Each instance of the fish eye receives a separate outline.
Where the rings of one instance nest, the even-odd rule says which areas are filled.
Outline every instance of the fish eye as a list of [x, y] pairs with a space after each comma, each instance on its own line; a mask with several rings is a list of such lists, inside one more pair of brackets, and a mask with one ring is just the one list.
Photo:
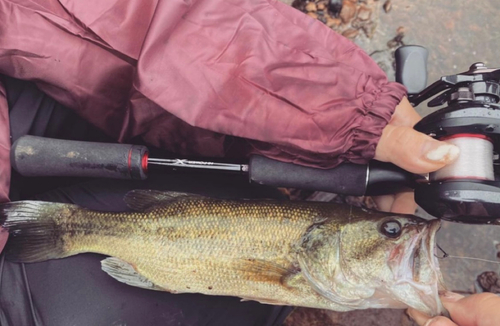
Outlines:
[[387, 220], [382, 223], [380, 227], [380, 231], [381, 233], [389, 238], [397, 238], [401, 235], [402, 231], [402, 227], [400, 223], [396, 220]]

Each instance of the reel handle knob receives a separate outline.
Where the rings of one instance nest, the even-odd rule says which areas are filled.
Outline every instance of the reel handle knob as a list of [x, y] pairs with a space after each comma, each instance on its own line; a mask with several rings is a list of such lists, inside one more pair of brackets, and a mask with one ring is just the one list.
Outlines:
[[396, 81], [404, 85], [407, 89], [409, 94], [416, 94], [422, 91], [427, 85], [427, 68], [428, 50], [421, 46], [409, 45], [407, 46], [403, 46], [397, 49], [395, 53], [396, 65]]

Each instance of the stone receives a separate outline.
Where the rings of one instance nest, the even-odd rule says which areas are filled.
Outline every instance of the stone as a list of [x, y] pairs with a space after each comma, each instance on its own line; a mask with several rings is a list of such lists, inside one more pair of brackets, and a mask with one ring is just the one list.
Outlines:
[[352, 21], [351, 26], [352, 27], [356, 29], [360, 29], [361, 28], [365, 25], [366, 25], [367, 22], [365, 21], [363, 21], [358, 18], [357, 18]]
[[357, 18], [364, 21], [369, 20], [371, 16], [372, 12], [372, 10], [366, 6], [365, 5], [361, 5], [358, 10], [357, 14]]
[[362, 29], [365, 34], [368, 38], [372, 38], [375, 33], [376, 28], [377, 24], [376, 23], [372, 21], [367, 21], [362, 27]]
[[342, 22], [341, 19], [337, 18], [333, 18], [329, 16], [326, 19], [326, 25], [331, 28], [334, 27], [338, 27], [341, 23]]
[[343, 0], [329, 0], [328, 4], [328, 8], [329, 12], [335, 16], [337, 16], [340, 14], [343, 4]]
[[343, 23], [347, 24], [353, 19], [356, 14], [356, 8], [355, 4], [354, 4], [348, 0], [344, 0], [342, 9], [340, 13], [340, 17]]
[[314, 12], [308, 12], [307, 15], [315, 19], [319, 18], [318, 17], [318, 15]]
[[307, 12], [316, 12], [317, 10], [317, 6], [315, 2], [311, 2], [307, 3], [307, 4], [305, 8]]
[[358, 30], [357, 30], [353, 28], [350, 28], [348, 29], [342, 33], [343, 36], [350, 39], [354, 39], [359, 33]]
[[393, 39], [387, 42], [387, 47], [390, 48], [395, 48], [399, 47], [399, 43], [395, 40]]
[[384, 4], [383, 3], [383, 8], [386, 13], [390, 12], [392, 8], [392, 1], [390, 0], [386, 0]]
[[477, 280], [482, 289], [487, 292], [498, 293], [500, 293], [500, 281], [499, 277], [497, 273], [492, 271], [488, 271], [481, 274], [477, 277]]

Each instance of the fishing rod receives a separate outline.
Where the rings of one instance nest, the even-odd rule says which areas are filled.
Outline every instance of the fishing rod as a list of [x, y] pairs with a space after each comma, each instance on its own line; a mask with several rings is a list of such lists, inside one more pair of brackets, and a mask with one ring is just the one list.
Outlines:
[[[281, 162], [260, 156], [252, 156], [247, 164], [237, 164], [190, 160], [150, 157], [148, 147], [137, 145], [93, 143], [52, 139], [24, 135], [13, 144], [11, 152], [11, 162], [14, 169], [24, 176], [73, 176], [115, 178], [143, 180], [147, 178], [149, 168], [155, 166], [179, 169], [194, 169], [228, 171], [247, 174], [250, 182], [264, 185], [330, 192], [354, 196], [393, 194], [408, 188], [415, 189], [415, 201], [426, 211], [437, 218], [466, 223], [492, 223], [500, 219], [500, 178], [498, 172], [500, 144], [500, 69], [490, 69], [481, 63], [475, 63], [466, 72], [443, 77], [420, 92], [408, 95], [410, 102], [415, 106], [427, 100], [429, 107], [444, 106], [424, 118], [415, 126], [416, 130], [438, 139], [452, 143], [460, 148], [461, 154], [458, 160], [446, 167], [426, 176], [413, 174], [391, 164], [372, 160], [368, 165], [362, 165], [346, 163], [332, 169], [319, 169]], [[408, 70], [402, 69], [399, 79], [408, 79]], [[413, 78], [404, 85], [411, 91]]]
[[368, 165], [350, 164], [343, 164], [333, 169], [320, 169], [281, 162], [258, 155], [251, 156], [248, 164], [239, 164], [172, 158], [162, 158], [150, 157], [148, 147], [140, 145], [103, 143], [54, 139], [27, 135], [19, 138], [13, 145], [11, 151], [11, 163], [13, 168], [22, 175], [27, 177], [44, 176], [90, 177], [141, 180], [147, 179], [151, 167], [163, 167], [173, 170], [185, 169], [192, 170], [206, 170], [246, 174], [251, 182], [281, 187], [290, 187], [355, 195], [379, 195], [393, 193], [414, 186], [416, 178], [420, 178], [389, 163], [373, 161]]

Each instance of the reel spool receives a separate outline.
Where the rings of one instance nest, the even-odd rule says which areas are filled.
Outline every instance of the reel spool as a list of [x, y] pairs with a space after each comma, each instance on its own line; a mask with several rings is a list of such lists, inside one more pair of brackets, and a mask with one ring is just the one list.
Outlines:
[[433, 182], [465, 179], [472, 180], [495, 181], [493, 165], [493, 142], [491, 138], [481, 134], [457, 134], [455, 135], [438, 139], [454, 145], [460, 149], [460, 154], [456, 161], [449, 165], [429, 175], [429, 180]]
[[458, 159], [450, 165], [429, 175], [429, 179], [424, 182], [418, 183], [415, 189], [415, 198], [418, 204], [429, 213], [437, 217], [458, 222], [471, 223], [490, 223], [500, 218], [500, 183], [497, 168], [498, 154], [500, 151], [500, 69], [488, 69], [483, 63], [476, 63], [470, 67], [469, 71], [455, 75], [443, 77], [417, 95], [408, 97], [414, 106], [434, 96], [427, 106], [432, 107], [448, 104], [447, 106], [436, 111], [424, 118], [416, 125], [415, 129], [443, 141], [456, 145], [461, 151]]

